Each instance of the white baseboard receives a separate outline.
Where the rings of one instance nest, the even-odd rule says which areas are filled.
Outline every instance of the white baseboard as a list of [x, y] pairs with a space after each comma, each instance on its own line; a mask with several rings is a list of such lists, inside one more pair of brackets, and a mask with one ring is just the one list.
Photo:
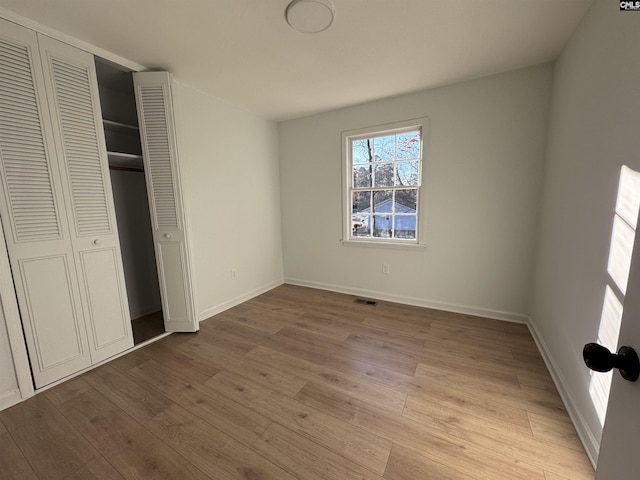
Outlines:
[[19, 389], [16, 389], [5, 393], [0, 396], [0, 411], [10, 407], [22, 401], [23, 399], [21, 393]]
[[198, 318], [200, 322], [231, 308], [273, 289], [283, 284], [283, 280], [277, 280], [246, 293], [236, 297], [217, 305], [206, 309], [198, 314]]
[[600, 446], [600, 442], [589, 427], [567, 387], [568, 383], [551, 354], [544, 340], [537, 330], [534, 322], [530, 319], [528, 323], [529, 329], [531, 333], [564, 404], [575, 427], [579, 437], [592, 464], [595, 470], [597, 463], [597, 459]]
[[445, 311], [483, 317], [500, 320], [519, 323], [528, 323], [528, 316], [523, 314], [488, 309], [463, 305], [452, 304], [430, 300], [407, 297], [376, 291], [344, 286], [328, 284], [291, 278], [285, 278], [284, 283], [313, 288], [366, 297], [375, 299]]

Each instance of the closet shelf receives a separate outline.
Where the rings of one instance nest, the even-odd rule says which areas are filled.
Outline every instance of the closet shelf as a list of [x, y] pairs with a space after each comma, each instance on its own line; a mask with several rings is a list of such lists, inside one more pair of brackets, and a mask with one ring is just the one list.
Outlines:
[[139, 129], [137, 126], [111, 120], [103, 119], [104, 128], [107, 130], [124, 133], [133, 134], [138, 134]]
[[116, 166], [138, 168], [143, 168], [143, 159], [142, 155], [119, 152], [108, 151], [107, 153], [108, 155], [109, 165]]
[[142, 160], [142, 156], [143, 155], [120, 152], [108, 151], [107, 153], [110, 160], [112, 159], [129, 160]]

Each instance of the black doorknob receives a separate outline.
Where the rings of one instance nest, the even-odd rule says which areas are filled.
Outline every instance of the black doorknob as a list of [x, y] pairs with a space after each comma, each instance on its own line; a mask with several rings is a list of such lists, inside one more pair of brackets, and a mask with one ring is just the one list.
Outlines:
[[614, 368], [619, 369], [620, 373], [624, 379], [633, 382], [637, 380], [640, 374], [640, 362], [638, 356], [632, 347], [623, 346], [619, 349], [617, 354], [612, 353], [605, 347], [596, 343], [589, 343], [584, 346], [583, 353], [583, 357], [586, 365], [592, 370], [600, 372], [607, 372]]

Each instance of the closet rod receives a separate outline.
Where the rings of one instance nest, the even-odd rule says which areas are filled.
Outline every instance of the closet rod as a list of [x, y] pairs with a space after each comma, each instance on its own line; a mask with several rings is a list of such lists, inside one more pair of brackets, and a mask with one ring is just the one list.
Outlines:
[[127, 167], [111, 165], [109, 167], [110, 170], [126, 171], [135, 172], [139, 172], [144, 173], [144, 169], [140, 168]]

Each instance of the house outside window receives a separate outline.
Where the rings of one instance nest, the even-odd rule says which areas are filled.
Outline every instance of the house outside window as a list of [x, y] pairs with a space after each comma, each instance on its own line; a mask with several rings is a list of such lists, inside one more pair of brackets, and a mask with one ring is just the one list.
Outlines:
[[344, 132], [342, 136], [344, 172], [344, 228], [343, 243], [390, 245], [420, 245], [420, 194], [426, 118], [414, 120]]

